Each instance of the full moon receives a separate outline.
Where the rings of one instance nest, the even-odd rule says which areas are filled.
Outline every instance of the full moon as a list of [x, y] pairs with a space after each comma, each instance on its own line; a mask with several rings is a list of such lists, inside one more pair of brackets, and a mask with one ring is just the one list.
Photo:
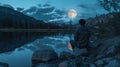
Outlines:
[[76, 10], [72, 9], [71, 8], [68, 12], [68, 16], [70, 19], [74, 19], [77, 15], [77, 14]]

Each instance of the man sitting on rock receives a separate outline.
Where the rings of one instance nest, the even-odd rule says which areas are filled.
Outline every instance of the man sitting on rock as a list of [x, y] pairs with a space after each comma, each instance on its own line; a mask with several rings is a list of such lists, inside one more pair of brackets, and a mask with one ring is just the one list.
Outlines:
[[79, 22], [80, 26], [77, 30], [74, 35], [74, 40], [71, 40], [69, 44], [68, 43], [68, 47], [71, 51], [72, 50], [75, 48], [82, 49], [83, 48], [87, 48], [88, 51], [89, 49], [89, 44], [88, 46], [89, 42], [89, 39], [91, 35], [90, 32], [90, 30], [85, 26], [86, 22], [84, 19], [80, 19]]

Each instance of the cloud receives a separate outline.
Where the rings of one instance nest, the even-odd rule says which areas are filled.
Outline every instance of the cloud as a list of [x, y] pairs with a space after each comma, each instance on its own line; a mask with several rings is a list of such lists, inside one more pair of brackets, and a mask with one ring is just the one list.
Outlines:
[[83, 13], [77, 17], [83, 18], [86, 18], [93, 17], [97, 14], [95, 13], [90, 13], [84, 12], [86, 13]]
[[77, 6], [87, 10], [95, 11], [100, 7], [98, 3], [93, 3], [95, 4], [81, 4], [77, 5]]
[[27, 14], [37, 19], [38, 20], [48, 21], [52, 20], [57, 21], [54, 19], [62, 19], [64, 17], [65, 13], [65, 12], [66, 11], [57, 9], [54, 7], [50, 6], [50, 4], [44, 4], [43, 6], [39, 4], [41, 6], [38, 7], [34, 6], [28, 9], [23, 11], [23, 13]]
[[55, 8], [53, 7], [49, 7], [45, 8], [38, 8], [37, 12], [35, 13], [41, 14], [42, 13], [43, 14], [52, 12]]
[[98, 14], [99, 14], [100, 11], [102, 11], [102, 9], [99, 5], [98, 3], [95, 3], [91, 4], [80, 4], [76, 6], [83, 9], [83, 13], [82, 11], [81, 14], [77, 17], [84, 18], [94, 17]]
[[49, 7], [51, 5], [47, 3], [42, 6], [46, 7]]

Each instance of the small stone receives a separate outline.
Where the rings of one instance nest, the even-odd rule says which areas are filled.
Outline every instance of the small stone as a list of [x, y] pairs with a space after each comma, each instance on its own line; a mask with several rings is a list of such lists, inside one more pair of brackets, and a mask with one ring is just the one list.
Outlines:
[[120, 61], [114, 60], [112, 61], [103, 67], [120, 67]]
[[95, 62], [97, 66], [103, 66], [104, 65], [104, 61], [102, 60], [97, 60], [99, 61]]

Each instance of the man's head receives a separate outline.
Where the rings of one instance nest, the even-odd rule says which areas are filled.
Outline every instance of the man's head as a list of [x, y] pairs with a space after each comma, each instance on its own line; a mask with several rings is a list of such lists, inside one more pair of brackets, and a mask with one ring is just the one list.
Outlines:
[[80, 19], [79, 22], [80, 25], [83, 26], [84, 26], [86, 22], [85, 19]]

